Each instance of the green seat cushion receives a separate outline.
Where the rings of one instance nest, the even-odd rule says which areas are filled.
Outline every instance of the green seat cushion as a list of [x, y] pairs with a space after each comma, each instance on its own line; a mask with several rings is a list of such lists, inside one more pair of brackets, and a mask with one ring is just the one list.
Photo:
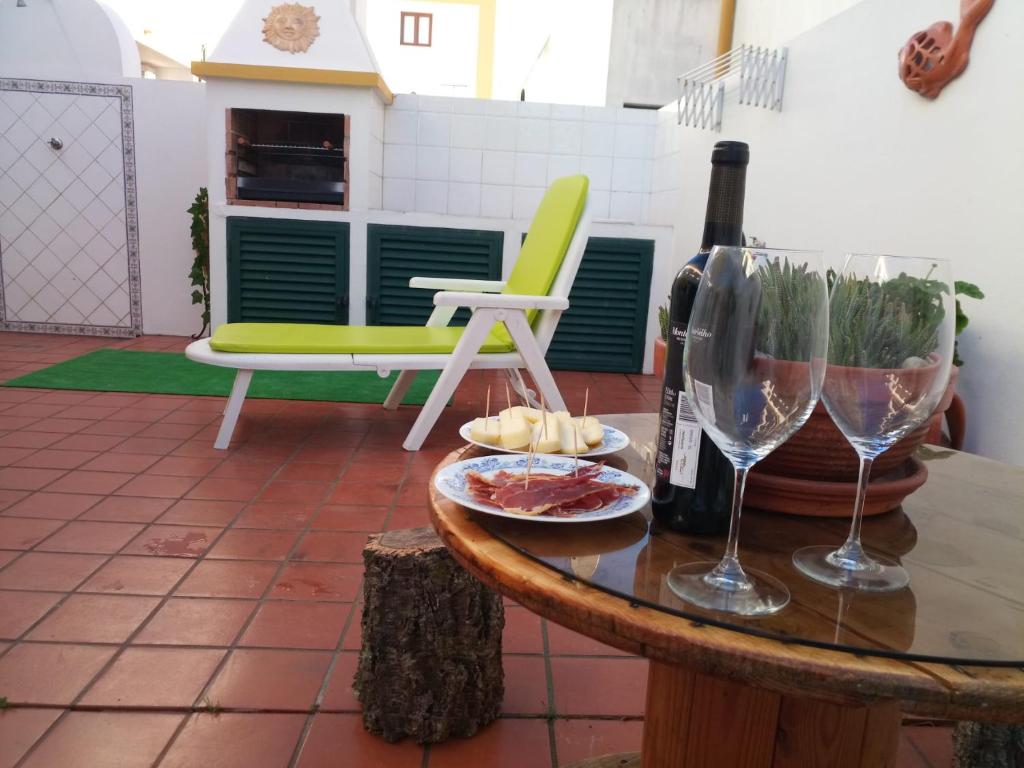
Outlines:
[[[269, 354], [447, 354], [452, 352], [460, 339], [464, 329], [460, 327], [431, 328], [420, 326], [359, 326], [282, 323], [232, 323], [219, 326], [210, 341], [211, 349], [223, 352]], [[514, 351], [513, 342], [499, 338], [493, 330], [480, 350], [486, 353], [497, 353]]]
[[[586, 175], [574, 175], [556, 179], [547, 190], [539, 205], [503, 293], [521, 295], [548, 295], [566, 254], [586, 202], [589, 182]], [[496, 326], [492, 334], [504, 341], [512, 343], [504, 326]], [[537, 310], [528, 310], [527, 314], [531, 324], [537, 314]]]

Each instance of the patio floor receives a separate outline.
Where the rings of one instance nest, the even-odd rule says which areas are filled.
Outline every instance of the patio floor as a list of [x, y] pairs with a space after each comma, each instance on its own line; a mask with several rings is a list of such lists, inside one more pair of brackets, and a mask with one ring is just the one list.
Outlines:
[[[386, 743], [364, 732], [350, 685], [359, 646], [361, 550], [368, 533], [426, 524], [426, 483], [433, 466], [458, 443], [456, 427], [481, 412], [487, 383], [503, 388], [499, 374], [471, 374], [420, 453], [410, 454], [399, 448], [418, 408], [388, 412], [375, 405], [248, 400], [230, 451], [211, 447], [223, 401], [216, 398], [0, 388], [0, 694], [9, 704], [0, 716], [0, 766], [232, 767], [441, 768], [448, 766], [526, 767], [559, 766], [593, 755], [640, 748], [646, 663], [555, 625], [509, 602], [504, 639], [506, 686], [503, 717], [473, 738], [428, 747]], [[180, 351], [186, 339], [150, 336], [130, 341], [0, 332], [0, 381], [103, 347]], [[661, 384], [651, 376], [559, 372], [558, 382], [572, 409], [581, 409], [584, 389], [589, 386], [593, 412], [654, 411]], [[904, 727], [900, 768], [938, 768], [952, 764], [949, 728]]]

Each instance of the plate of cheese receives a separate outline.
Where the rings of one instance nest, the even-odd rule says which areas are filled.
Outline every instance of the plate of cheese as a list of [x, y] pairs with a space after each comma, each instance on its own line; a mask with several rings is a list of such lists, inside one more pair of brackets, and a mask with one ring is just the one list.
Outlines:
[[523, 406], [514, 406], [501, 411], [497, 416], [477, 418], [463, 425], [459, 431], [460, 436], [469, 443], [513, 454], [525, 454], [532, 451], [539, 454], [574, 455], [587, 458], [611, 454], [629, 446], [629, 437], [618, 429], [602, 424], [595, 416], [573, 417], [566, 411], [547, 412]]

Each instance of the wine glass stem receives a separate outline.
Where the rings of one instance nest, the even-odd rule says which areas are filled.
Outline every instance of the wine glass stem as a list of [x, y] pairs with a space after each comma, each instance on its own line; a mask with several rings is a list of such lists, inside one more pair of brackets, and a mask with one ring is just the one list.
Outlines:
[[734, 488], [729, 533], [724, 556], [714, 570], [716, 576], [741, 584], [747, 583], [747, 578], [740, 564], [738, 554], [738, 543], [744, 490], [749, 467], [734, 467]]
[[864, 558], [864, 553], [860, 542], [862, 521], [871, 468], [873, 463], [873, 457], [860, 456], [860, 463], [857, 492], [851, 529], [847, 540], [837, 553], [844, 560], [855, 562], [861, 562]]

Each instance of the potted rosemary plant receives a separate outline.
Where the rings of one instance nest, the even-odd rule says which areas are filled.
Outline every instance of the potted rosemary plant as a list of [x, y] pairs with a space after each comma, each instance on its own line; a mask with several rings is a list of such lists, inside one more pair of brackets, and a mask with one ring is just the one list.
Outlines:
[[669, 330], [669, 310], [667, 305], [663, 304], [658, 307], [658, 316], [660, 335], [654, 340], [653, 361], [653, 374], [659, 378], [664, 378], [665, 363]]

